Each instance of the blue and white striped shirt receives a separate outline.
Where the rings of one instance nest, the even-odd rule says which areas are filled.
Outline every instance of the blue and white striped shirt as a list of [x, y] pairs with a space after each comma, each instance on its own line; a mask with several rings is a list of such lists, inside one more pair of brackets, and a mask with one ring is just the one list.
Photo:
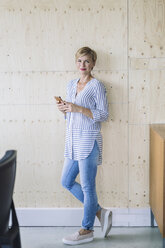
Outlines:
[[90, 109], [93, 115], [93, 119], [82, 114], [77, 112], [68, 112], [66, 115], [67, 122], [66, 129], [66, 134], [65, 151], [64, 156], [73, 160], [78, 160], [87, 158], [91, 152], [93, 148], [95, 141], [97, 142], [99, 149], [99, 158], [98, 165], [102, 164], [102, 136], [100, 131], [101, 129], [101, 122], [106, 121], [108, 117], [108, 103], [106, 95], [106, 90], [104, 86], [101, 82], [94, 78], [88, 82], [82, 91], [81, 91], [76, 95], [78, 79], [75, 79], [69, 82], [67, 86], [67, 96], [66, 101], [71, 102], [77, 105]]

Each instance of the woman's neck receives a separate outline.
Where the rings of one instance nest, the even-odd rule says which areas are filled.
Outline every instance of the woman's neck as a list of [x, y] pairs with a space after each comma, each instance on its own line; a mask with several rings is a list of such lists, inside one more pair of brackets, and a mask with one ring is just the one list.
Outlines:
[[84, 82], [84, 84], [88, 82], [93, 78], [92, 75], [82, 75], [80, 78], [79, 82], [83, 84]]

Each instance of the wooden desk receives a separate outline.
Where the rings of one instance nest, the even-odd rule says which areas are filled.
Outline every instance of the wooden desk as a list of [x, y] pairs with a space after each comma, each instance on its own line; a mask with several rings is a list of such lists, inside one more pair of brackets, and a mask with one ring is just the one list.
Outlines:
[[154, 226], [154, 218], [155, 218], [162, 236], [163, 238], [163, 248], [165, 248], [165, 124], [153, 124], [151, 125], [150, 126], [150, 195], [151, 217], [151, 225]]

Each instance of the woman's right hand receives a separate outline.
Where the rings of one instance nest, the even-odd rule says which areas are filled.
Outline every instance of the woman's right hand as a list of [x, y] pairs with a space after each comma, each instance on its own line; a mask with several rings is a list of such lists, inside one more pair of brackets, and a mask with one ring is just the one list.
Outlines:
[[66, 114], [65, 109], [66, 109], [66, 105], [64, 101], [63, 100], [60, 104], [57, 100], [56, 103], [59, 110], [60, 111], [64, 114]]

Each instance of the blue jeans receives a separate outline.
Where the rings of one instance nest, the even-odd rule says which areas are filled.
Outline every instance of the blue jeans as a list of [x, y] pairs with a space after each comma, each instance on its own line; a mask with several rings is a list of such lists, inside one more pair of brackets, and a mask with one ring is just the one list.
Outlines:
[[[96, 140], [92, 151], [88, 157], [84, 159], [78, 161], [76, 160], [72, 160], [68, 158], [65, 158], [64, 166], [63, 168], [61, 182], [63, 186], [64, 187], [70, 191], [74, 196], [84, 204], [84, 215], [82, 223], [82, 228], [85, 229], [89, 230], [93, 230], [93, 227], [96, 214], [101, 208], [98, 202], [97, 198], [95, 180], [97, 172], [97, 163], [99, 155], [99, 150]], [[80, 172], [80, 179], [81, 185], [75, 181], [76, 177]]]

